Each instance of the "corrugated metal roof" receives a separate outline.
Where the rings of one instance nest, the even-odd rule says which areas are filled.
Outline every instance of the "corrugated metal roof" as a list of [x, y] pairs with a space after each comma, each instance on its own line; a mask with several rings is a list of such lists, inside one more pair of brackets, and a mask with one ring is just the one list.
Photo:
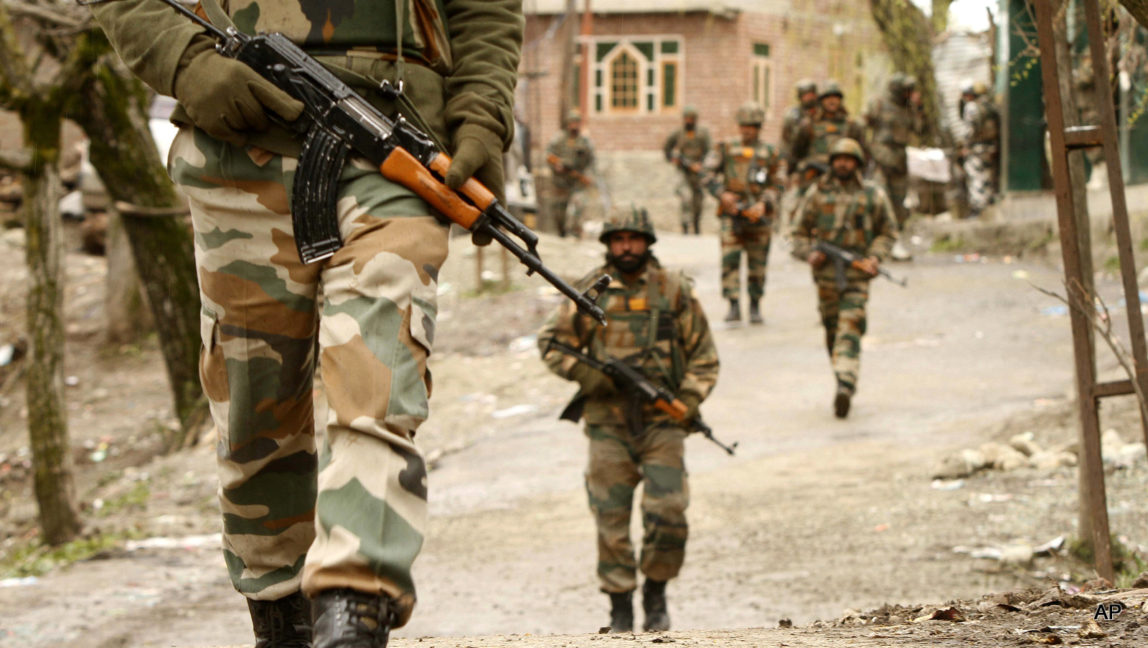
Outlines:
[[[766, 4], [763, 0], [754, 1], [750, 0], [591, 0], [591, 10], [597, 14], [622, 13], [658, 13], [707, 12], [724, 14]], [[557, 14], [564, 13], [566, 9], [566, 0], [524, 0], [523, 9], [526, 14]], [[576, 0], [576, 9], [580, 11], [584, 5], [584, 0]]]

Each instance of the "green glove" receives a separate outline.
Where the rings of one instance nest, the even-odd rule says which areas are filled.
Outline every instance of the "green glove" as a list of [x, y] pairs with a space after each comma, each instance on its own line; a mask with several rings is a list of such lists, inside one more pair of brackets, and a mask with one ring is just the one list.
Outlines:
[[208, 41], [194, 40], [181, 59], [174, 85], [175, 98], [180, 102], [195, 125], [216, 139], [239, 145], [244, 144], [249, 133], [264, 131], [271, 125], [267, 110], [273, 112], [288, 122], [297, 119], [305, 106], [259, 75], [245, 64], [217, 53]]
[[700, 396], [693, 392], [684, 392], [677, 397], [688, 408], [683, 422], [687, 424], [691, 423], [700, 416], [699, 407], [701, 400]]
[[580, 362], [569, 371], [569, 378], [579, 383], [583, 394], [587, 396], [601, 396], [611, 394], [617, 390], [612, 380], [604, 373]]
[[[463, 125], [455, 136], [455, 149], [450, 166], [444, 179], [449, 188], [458, 189], [472, 176], [492, 192], [501, 203], [505, 204], [505, 190], [503, 170], [501, 141], [496, 135], [485, 128], [475, 125]], [[490, 244], [491, 238], [486, 233], [474, 232], [471, 239], [476, 245], [483, 246]]]

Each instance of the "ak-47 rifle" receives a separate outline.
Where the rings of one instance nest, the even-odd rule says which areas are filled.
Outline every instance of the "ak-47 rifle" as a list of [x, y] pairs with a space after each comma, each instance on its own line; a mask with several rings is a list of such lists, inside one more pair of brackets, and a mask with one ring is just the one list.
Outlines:
[[[848, 266], [863, 270], [858, 264], [865, 259], [860, 255], [825, 241], [819, 241], [814, 244], [814, 249], [823, 253], [834, 263], [836, 284], [839, 291], [845, 290], [846, 285], [845, 268]], [[877, 274], [902, 287], [907, 287], [907, 279], [897, 279], [882, 267], [878, 267]]]
[[[579, 310], [604, 323], [604, 313], [596, 303], [596, 294], [580, 293], [543, 264], [537, 250], [538, 235], [514, 218], [486, 187], [472, 178], [456, 191], [449, 188], [443, 181], [452, 161], [438, 149], [432, 138], [403, 119], [386, 116], [281, 33], [249, 35], [230, 27], [223, 31], [174, 0], [161, 0], [203, 28], [216, 40], [219, 53], [244, 63], [261, 76], [304, 104], [304, 113], [295, 121], [283, 125], [304, 137], [293, 189], [292, 211], [295, 240], [301, 260], [307, 264], [333, 255], [342, 245], [335, 216], [338, 179], [348, 154], [354, 152], [374, 164], [383, 176], [414, 191], [436, 211], [471, 232], [482, 232], [506, 248], [527, 267], [527, 274], [537, 273], [574, 302]], [[402, 90], [385, 80], [379, 87], [383, 94], [398, 98]], [[80, 1], [84, 4], [95, 4], [102, 0]]]
[[[751, 219], [743, 214], [747, 210], [760, 200], [760, 195], [740, 201], [732, 209], [723, 209], [723, 214], [733, 217], [733, 231], [740, 233], [747, 225], [761, 223], [767, 225], [771, 224], [773, 219], [772, 214], [775, 209], [773, 204], [767, 203], [766, 213], [759, 219]], [[754, 164], [750, 166], [747, 172], [746, 182], [748, 187], [765, 187], [769, 179], [769, 170], [765, 167]], [[717, 192], [711, 192], [720, 197], [720, 183], [714, 177], [711, 182], [718, 183]]]
[[[556, 172], [567, 176], [585, 186], [590, 186], [594, 185], [594, 181], [587, 175], [573, 168], [566, 166], [556, 154], [548, 153], [546, 157], [547, 161]], [[555, 168], [561, 166], [561, 171]]]
[[[689, 421], [685, 420], [688, 409], [686, 405], [665, 389], [655, 384], [632, 367], [619, 359], [611, 358], [605, 361], [599, 360], [569, 345], [551, 338], [543, 354], [554, 348], [603, 373], [612, 379], [616, 386], [633, 394], [642, 402], [648, 403], [671, 416], [674, 420], [686, 424], [691, 431], [698, 432], [732, 456], [735, 452], [738, 442], [728, 446], [716, 439], [711, 428], [701, 420], [700, 415]], [[584, 399], [577, 399], [568, 405], [559, 418], [577, 422], [581, 417]]]

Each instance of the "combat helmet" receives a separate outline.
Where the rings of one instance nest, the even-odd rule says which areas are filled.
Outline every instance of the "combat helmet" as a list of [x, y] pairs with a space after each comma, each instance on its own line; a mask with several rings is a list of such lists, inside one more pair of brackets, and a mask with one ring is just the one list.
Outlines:
[[685, 105], [682, 110], [682, 114], [683, 118], [690, 117], [698, 118], [699, 114], [698, 109], [692, 105]]
[[765, 119], [764, 111], [760, 105], [753, 101], [748, 101], [740, 106], [736, 113], [736, 119], [739, 126], [749, 125], [750, 126], [761, 126]]
[[855, 140], [851, 138], [841, 138], [836, 141], [831, 148], [829, 154], [830, 161], [841, 155], [846, 155], [854, 157], [857, 161], [859, 167], [865, 165], [864, 152], [859, 143]]
[[834, 96], [843, 97], [843, 92], [836, 80], [828, 80], [821, 88], [818, 97], [819, 100], [829, 96]]
[[565, 124], [575, 121], [582, 122], [582, 115], [581, 111], [577, 108], [572, 108], [567, 111], [565, 118]]
[[805, 94], [811, 92], [817, 93], [817, 85], [815, 81], [809, 78], [805, 78], [798, 81], [795, 87], [797, 98], [800, 99]]
[[977, 81], [972, 84], [972, 90], [971, 94], [973, 94], [978, 97], [982, 96], [986, 94], [988, 90], [987, 85], [982, 81]]
[[888, 83], [888, 89], [891, 94], [898, 95], [904, 92], [908, 86], [906, 83], [906, 76], [899, 72], [897, 72], [890, 76]]
[[604, 224], [599, 240], [603, 243], [607, 243], [610, 235], [616, 232], [628, 231], [640, 234], [646, 238], [649, 245], [653, 244], [657, 241], [654, 227], [645, 208], [632, 205], [628, 211], [614, 214]]
[[960, 91], [962, 95], [976, 95], [976, 88], [974, 82], [970, 79], [963, 79], [960, 86]]

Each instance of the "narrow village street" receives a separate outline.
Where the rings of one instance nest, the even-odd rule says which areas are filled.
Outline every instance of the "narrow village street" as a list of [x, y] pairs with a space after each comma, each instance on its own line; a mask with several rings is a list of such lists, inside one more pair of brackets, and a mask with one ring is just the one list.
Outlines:
[[[800, 627], [889, 604], [935, 604], [1076, 578], [1082, 566], [1055, 556], [1012, 564], [972, 556], [968, 547], [1035, 546], [1075, 532], [1077, 472], [1072, 467], [979, 473], [962, 480], [932, 480], [940, 461], [958, 450], [1032, 431], [1036, 443], [1051, 448], [1073, 443], [1074, 426], [1067, 398], [1073, 378], [1068, 320], [1058, 302], [1030, 286], [1059, 289], [1060, 272], [1045, 259], [1019, 260], [937, 253], [888, 268], [909, 281], [906, 290], [883, 280], [873, 282], [859, 393], [848, 420], [836, 420], [831, 408], [833, 386], [807, 267], [788, 257], [786, 243], [774, 240], [762, 326], [726, 326], [718, 286], [716, 237], [663, 234], [653, 250], [665, 264], [690, 272], [712, 323], [723, 364], [718, 388], [700, 409], [719, 439], [740, 444], [733, 458], [699, 436], [688, 440], [691, 536], [685, 570], [668, 590], [674, 628], [688, 645], [757, 645], [736, 629], [775, 628], [785, 619]], [[474, 249], [464, 237], [456, 240], [443, 279], [431, 415], [419, 437], [430, 461], [431, 532], [415, 570], [421, 600], [411, 624], [394, 633], [396, 646], [584, 645], [580, 643], [479, 643], [481, 635], [586, 635], [605, 623], [608, 601], [596, 589], [593, 527], [581, 485], [586, 445], [579, 427], [556, 419], [574, 386], [548, 374], [538, 360], [532, 335], [557, 298], [510, 266], [518, 290], [492, 297], [473, 297]], [[123, 483], [148, 479], [151, 498], [142, 509], [124, 510], [117, 518], [169, 543], [144, 541], [0, 590], [0, 646], [250, 646], [250, 625], [241, 598], [230, 589], [217, 547], [211, 443], [195, 449], [115, 474]], [[1143, 503], [1144, 457], [1109, 477], [1113, 531], [1142, 543], [1148, 538], [1148, 508]], [[541, 250], [546, 261], [568, 276], [578, 277], [600, 260], [601, 245], [544, 237]], [[74, 443], [124, 428], [112, 394], [73, 428]], [[23, 431], [11, 405], [2, 411], [4, 448], [18, 445]], [[117, 487], [91, 463], [80, 466], [89, 489]], [[162, 374], [157, 357], [151, 366], [134, 361], [140, 375], [123, 379], [142, 385]], [[1129, 441], [1140, 440], [1133, 416], [1107, 420]], [[1106, 280], [1100, 289], [1118, 314], [1117, 283]], [[103, 358], [79, 382], [97, 388]], [[731, 631], [720, 640], [687, 631]], [[1114, 362], [1101, 361], [1105, 374], [1115, 376]], [[159, 389], [150, 398], [162, 407], [166, 395]], [[493, 252], [485, 267], [499, 269]]]

